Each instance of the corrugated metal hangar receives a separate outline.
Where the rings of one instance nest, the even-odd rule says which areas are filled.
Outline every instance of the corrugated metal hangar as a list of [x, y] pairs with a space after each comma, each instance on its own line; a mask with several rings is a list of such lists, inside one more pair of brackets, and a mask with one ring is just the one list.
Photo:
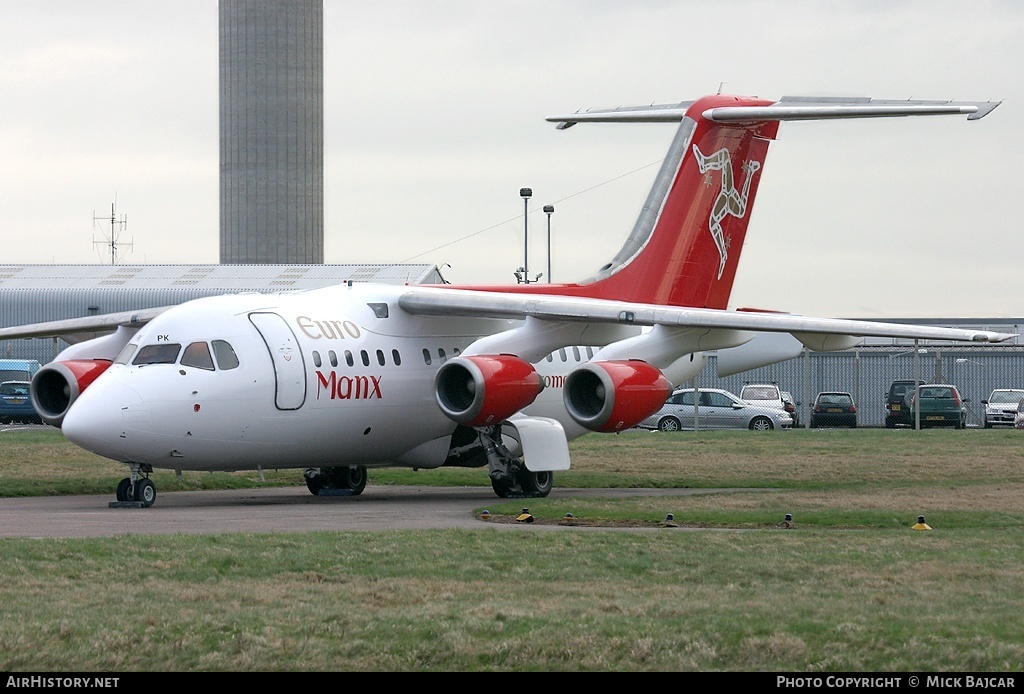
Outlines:
[[[175, 304], [206, 296], [229, 293], [269, 293], [308, 290], [352, 281], [388, 284], [436, 284], [445, 282], [435, 266], [423, 264], [369, 265], [294, 265], [282, 264], [236, 265], [205, 264], [198, 265], [0, 265], [0, 327], [4, 327]], [[65, 344], [57, 339], [0, 341], [0, 357], [50, 361]]]

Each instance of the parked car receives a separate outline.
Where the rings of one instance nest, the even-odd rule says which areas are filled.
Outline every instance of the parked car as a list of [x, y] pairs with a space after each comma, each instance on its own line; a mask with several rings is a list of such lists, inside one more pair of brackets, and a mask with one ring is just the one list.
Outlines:
[[38, 423], [42, 421], [31, 403], [29, 393], [30, 381], [7, 381], [0, 384], [0, 424], [16, 422], [31, 423]]
[[965, 405], [970, 399], [963, 399], [956, 386], [949, 384], [928, 384], [919, 387], [919, 403], [912, 392], [909, 397], [912, 422], [916, 421], [918, 415], [914, 413], [919, 409], [920, 413], [919, 418], [922, 428], [934, 426], [952, 426], [958, 429], [965, 429], [967, 412]]
[[36, 360], [24, 359], [2, 358], [0, 361], [0, 383], [12, 381], [30, 381], [41, 366], [40, 362]]
[[1024, 399], [1018, 405], [1015, 415], [1014, 422], [1014, 428], [1019, 429], [1024, 429]]
[[985, 406], [984, 428], [989, 428], [1000, 425], [1014, 426], [1019, 403], [1024, 399], [1024, 389], [994, 389], [987, 399], [981, 401]]
[[795, 428], [800, 426], [798, 404], [794, 399], [791, 393], [783, 390], [781, 394], [784, 405], [784, 410], [789, 413], [793, 420], [793, 427]]
[[810, 423], [811, 428], [823, 426], [844, 426], [852, 428], [857, 428], [857, 408], [850, 393], [833, 391], [817, 393], [812, 409]]
[[658, 412], [642, 421], [638, 426], [663, 431], [694, 430], [694, 419], [696, 410], [698, 430], [741, 428], [756, 430], [767, 430], [792, 427], [792, 418], [784, 410], [747, 403], [731, 392], [720, 389], [701, 389], [696, 409], [694, 402], [694, 389], [681, 389], [674, 392]]
[[924, 385], [925, 381], [916, 381], [912, 379], [896, 380], [892, 382], [886, 394], [885, 407], [886, 412], [885, 423], [885, 428], [893, 428], [900, 425], [914, 426], [915, 422], [909, 407], [908, 393], [913, 393], [917, 384]]
[[785, 405], [781, 390], [777, 384], [747, 384], [743, 386], [739, 394], [739, 398], [749, 403], [781, 410], [785, 411]]

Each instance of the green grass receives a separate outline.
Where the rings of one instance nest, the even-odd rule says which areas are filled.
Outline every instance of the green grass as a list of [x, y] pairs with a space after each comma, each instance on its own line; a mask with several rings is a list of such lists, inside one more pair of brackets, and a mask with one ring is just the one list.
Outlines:
[[[669, 511], [682, 528], [502, 532], [482, 522], [480, 530], [348, 532], [0, 541], [0, 671], [558, 671], [1015, 672], [1024, 666], [1024, 464], [1024, 434], [1007, 430], [813, 430], [815, 431], [594, 435], [572, 443], [574, 470], [558, 474], [552, 496], [528, 501], [531, 514], [554, 523], [569, 511], [586, 522], [658, 526]], [[13, 437], [0, 433], [0, 494], [67, 493], [90, 487], [109, 495], [123, 472], [116, 464], [81, 453], [51, 433]], [[633, 499], [560, 499], [556, 489], [569, 486], [675, 486], [754, 491]], [[371, 471], [371, 484], [488, 484], [485, 470], [394, 471]], [[184, 475], [182, 488], [303, 483], [296, 470], [258, 474]], [[524, 503], [495, 499], [491, 513], [515, 516]], [[931, 531], [912, 530], [917, 515], [925, 515]], [[176, 478], [168, 474], [157, 486], [169, 492]], [[794, 527], [783, 529], [784, 514], [793, 515]]]

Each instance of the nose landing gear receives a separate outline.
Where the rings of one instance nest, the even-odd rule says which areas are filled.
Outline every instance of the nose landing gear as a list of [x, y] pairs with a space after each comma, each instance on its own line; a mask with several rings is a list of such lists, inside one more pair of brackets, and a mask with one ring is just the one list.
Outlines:
[[154, 504], [156, 497], [155, 485], [147, 475], [152, 473], [152, 467], [148, 465], [136, 464], [129, 464], [131, 472], [129, 477], [122, 479], [117, 486], [116, 493], [117, 501], [108, 503], [109, 508], [149, 508]]

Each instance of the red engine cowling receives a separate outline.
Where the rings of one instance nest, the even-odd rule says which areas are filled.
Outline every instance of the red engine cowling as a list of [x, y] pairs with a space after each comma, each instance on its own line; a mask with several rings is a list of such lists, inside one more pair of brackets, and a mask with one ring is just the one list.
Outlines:
[[563, 392], [564, 403], [571, 417], [580, 425], [593, 431], [604, 432], [615, 432], [630, 428], [661, 408], [672, 392], [672, 385], [659, 369], [639, 360], [587, 362], [576, 369], [566, 377]]
[[439, 369], [435, 379], [435, 396], [439, 406], [448, 417], [458, 423], [473, 427], [488, 426], [501, 422], [533, 402], [543, 389], [543, 380], [531, 364], [513, 355], [477, 355], [466, 357], [457, 357], [448, 361]]
[[112, 364], [111, 360], [93, 359], [83, 359], [48, 363], [33, 376], [30, 392], [33, 405], [43, 421], [59, 428], [71, 405], [86, 388]]

